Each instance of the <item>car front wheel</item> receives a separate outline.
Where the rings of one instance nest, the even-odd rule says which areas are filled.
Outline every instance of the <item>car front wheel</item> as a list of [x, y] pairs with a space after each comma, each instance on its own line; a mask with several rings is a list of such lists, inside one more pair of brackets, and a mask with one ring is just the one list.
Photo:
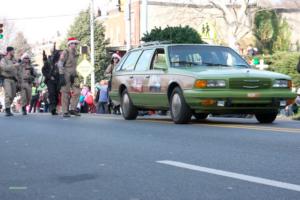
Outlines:
[[133, 120], [137, 118], [138, 112], [137, 108], [134, 106], [131, 100], [127, 91], [128, 90], [124, 90], [122, 93], [121, 104], [122, 112], [122, 116], [123, 114], [124, 119], [129, 120]]
[[277, 112], [273, 112], [271, 113], [263, 113], [255, 114], [256, 119], [261, 123], [272, 123], [276, 118], [278, 113]]
[[191, 111], [189, 107], [186, 103], [184, 97], [180, 88], [178, 87], [176, 87], [173, 91], [171, 95], [170, 102], [170, 106], [171, 116], [175, 124], [184, 124], [189, 122], [192, 116]]

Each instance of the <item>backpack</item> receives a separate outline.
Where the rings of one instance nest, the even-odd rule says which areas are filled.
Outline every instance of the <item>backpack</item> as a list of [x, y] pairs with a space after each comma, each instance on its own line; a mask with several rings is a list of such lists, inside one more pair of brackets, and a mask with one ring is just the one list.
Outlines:
[[94, 96], [90, 95], [86, 97], [85, 101], [88, 105], [92, 105], [93, 103], [93, 97]]
[[[0, 66], [0, 87], [3, 87], [4, 85], [4, 78], [1, 71], [2, 71]], [[0, 55], [0, 63], [1, 61], [3, 57], [4, 56]]]

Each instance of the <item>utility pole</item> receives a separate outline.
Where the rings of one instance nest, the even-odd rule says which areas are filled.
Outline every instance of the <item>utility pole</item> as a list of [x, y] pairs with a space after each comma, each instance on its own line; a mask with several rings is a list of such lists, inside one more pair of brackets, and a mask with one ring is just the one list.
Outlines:
[[126, 49], [127, 51], [131, 49], [131, 0], [127, 0], [126, 2], [125, 15], [125, 21], [126, 23], [125, 22], [126, 30]]
[[147, 33], [148, 29], [148, 0], [142, 0], [141, 15], [141, 31], [140, 35], [142, 36], [143, 34]]
[[91, 57], [91, 65], [93, 66], [93, 70], [91, 74], [91, 90], [92, 94], [94, 94], [95, 86], [95, 68], [94, 66], [95, 62], [94, 58], [95, 58], [94, 39], [94, 0], [91, 0], [90, 3], [90, 39]]

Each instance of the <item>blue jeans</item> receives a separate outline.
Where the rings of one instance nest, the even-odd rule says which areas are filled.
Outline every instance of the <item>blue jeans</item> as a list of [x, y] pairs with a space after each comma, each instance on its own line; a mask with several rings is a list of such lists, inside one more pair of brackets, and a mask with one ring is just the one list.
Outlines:
[[98, 113], [103, 114], [107, 114], [108, 112], [108, 107], [107, 103], [109, 102], [99, 102], [98, 105]]

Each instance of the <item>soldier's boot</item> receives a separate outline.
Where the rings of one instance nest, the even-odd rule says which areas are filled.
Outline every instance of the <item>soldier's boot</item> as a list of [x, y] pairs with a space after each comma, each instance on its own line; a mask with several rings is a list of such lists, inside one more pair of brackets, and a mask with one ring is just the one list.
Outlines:
[[22, 113], [23, 115], [27, 115], [26, 106], [23, 106], [22, 109]]
[[58, 115], [56, 108], [57, 107], [51, 104], [50, 107], [49, 107], [52, 115]]
[[70, 117], [72, 116], [68, 113], [64, 113], [63, 116], [63, 117], [68, 118], [66, 117]]
[[14, 115], [12, 114], [10, 108], [6, 108], [5, 110], [6, 114], [5, 116], [9, 117]]
[[56, 110], [57, 109], [52, 109], [51, 112], [52, 115], [58, 115], [58, 114]]
[[82, 115], [78, 112], [74, 110], [70, 110], [70, 114], [73, 115], [77, 116], [81, 116]]

